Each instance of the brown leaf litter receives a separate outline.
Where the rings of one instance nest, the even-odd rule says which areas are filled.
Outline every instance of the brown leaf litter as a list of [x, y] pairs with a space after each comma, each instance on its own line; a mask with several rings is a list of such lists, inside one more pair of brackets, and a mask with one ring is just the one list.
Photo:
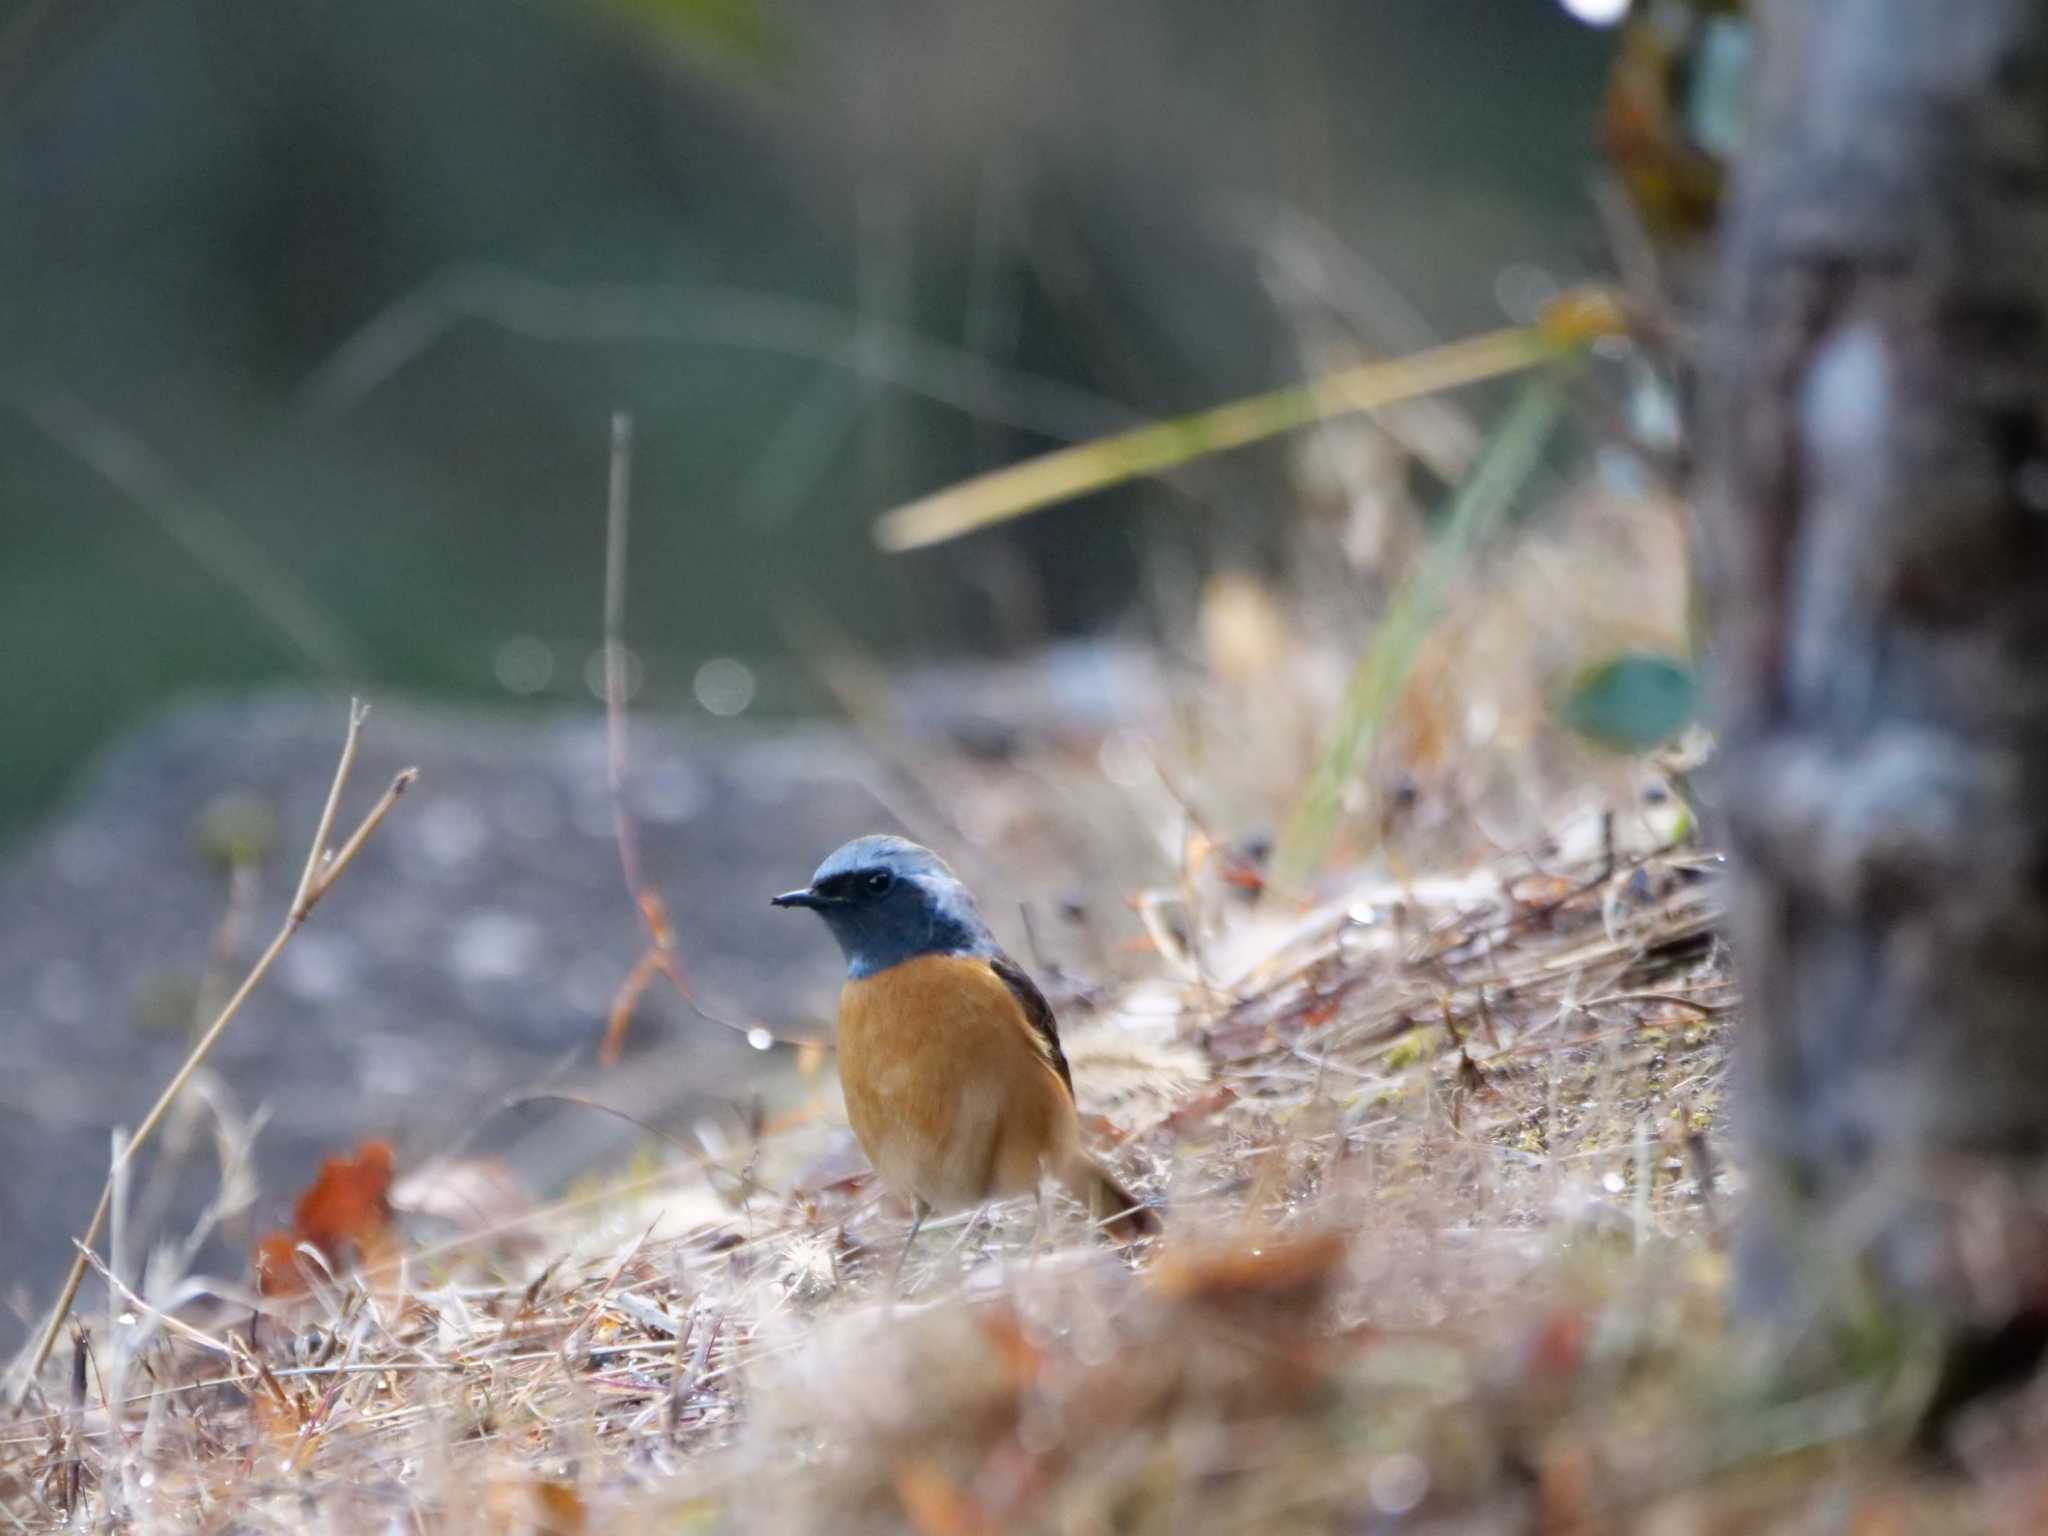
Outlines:
[[[1726, 1268], [1718, 1195], [1740, 1182], [1724, 1151], [1726, 1045], [1733, 1005], [1711, 855], [1608, 824], [1574, 853], [1487, 868], [1455, 880], [1353, 888], [1314, 909], [1286, 911], [1229, 883], [1172, 977], [1111, 988], [1091, 1012], [1067, 1008], [1077, 1080], [1119, 1172], [1166, 1210], [1167, 1235], [1126, 1254], [1095, 1241], [1075, 1209], [1010, 1210], [932, 1223], [895, 1297], [887, 1280], [904, 1224], [841, 1159], [837, 1114], [780, 1113], [750, 1142], [547, 1208], [519, 1204], [432, 1247], [374, 1243], [394, 1170], [370, 1149], [330, 1171], [347, 1199], [302, 1202], [296, 1231], [334, 1270], [285, 1294], [264, 1269], [253, 1343], [247, 1306], [185, 1301], [175, 1330], [141, 1302], [91, 1348], [125, 1363], [74, 1400], [54, 1383], [0, 1431], [0, 1525], [121, 1530], [997, 1532], [1416, 1531], [1531, 1532], [1947, 1529], [1959, 1495], [1892, 1472], [1872, 1437], [1886, 1406], [1870, 1392], [1772, 1399], [1722, 1326]], [[2048, 1485], [2015, 1454], [1975, 1468], [1967, 1529], [2030, 1530]], [[313, 1205], [346, 1218], [322, 1237], [304, 1219]]]

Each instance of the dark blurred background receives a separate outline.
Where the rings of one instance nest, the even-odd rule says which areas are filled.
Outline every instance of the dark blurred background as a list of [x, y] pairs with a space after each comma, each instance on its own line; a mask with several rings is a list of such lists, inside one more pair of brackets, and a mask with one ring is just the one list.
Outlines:
[[837, 4], [766, 0], [12, 0], [0, 18], [0, 844], [52, 807], [85, 757], [172, 694], [276, 682], [585, 705], [601, 600], [606, 416], [623, 406], [639, 421], [632, 625], [650, 703], [778, 718], [821, 708], [800, 639], [824, 630], [888, 657], [995, 652], [1156, 613], [1148, 572], [1273, 559], [1293, 510], [1277, 453], [1246, 453], [924, 556], [891, 560], [871, 548], [867, 527], [890, 504], [1040, 446], [1303, 376], [1305, 323], [1384, 351], [1498, 322], [1516, 287], [1575, 276], [1598, 260], [1584, 178], [1608, 37], [1535, 0], [1374, 0]]
[[[939, 845], [982, 890], [1005, 941], [1056, 976], [1154, 963], [1128, 893], [1178, 867], [1184, 813], [1150, 756], [1176, 745], [1219, 827], [1251, 831], [1294, 796], [1352, 660], [1491, 416], [1483, 394], [1414, 410], [1401, 432], [1355, 421], [1220, 458], [918, 555], [884, 557], [868, 530], [891, 505], [1036, 450], [1530, 316], [1548, 290], [1606, 266], [1588, 185], [1609, 37], [1536, 0], [825, 3], [821, 0], [13, 0], [0, 14], [0, 1060], [0, 1226], [0, 1344], [54, 1285], [107, 1167], [109, 1127], [135, 1124], [272, 930], [322, 800], [350, 691], [377, 701], [348, 818], [401, 762], [422, 782], [255, 995], [154, 1146], [129, 1236], [212, 1237], [193, 1261], [228, 1276], [328, 1153], [390, 1135], [402, 1173], [486, 1157], [536, 1197], [648, 1140], [736, 1135], [794, 1062], [767, 1042], [823, 1030], [838, 967], [821, 934], [776, 922], [763, 903], [850, 834], [896, 827]], [[626, 1073], [595, 1068], [592, 1050], [644, 940], [615, 845], [598, 695], [609, 420], [636, 420], [628, 630], [640, 667], [628, 805], [715, 1024], [657, 985], [634, 1014]], [[1519, 600], [1492, 583], [1455, 628], [1487, 671], [1534, 651], [1526, 604], [1572, 612], [1596, 586], [1589, 561], [1551, 558]], [[1466, 706], [1436, 655], [1423, 738], [1499, 738], [1515, 795], [1532, 775], [1528, 736]], [[1470, 794], [1441, 796], [1446, 818], [1486, 795], [1482, 757], [1457, 753]], [[1607, 562], [1635, 613], [1648, 561]]]

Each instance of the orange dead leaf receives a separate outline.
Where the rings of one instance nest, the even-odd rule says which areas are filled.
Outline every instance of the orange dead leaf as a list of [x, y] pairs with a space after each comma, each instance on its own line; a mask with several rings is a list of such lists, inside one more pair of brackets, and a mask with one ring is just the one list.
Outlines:
[[259, 1239], [252, 1251], [251, 1262], [259, 1294], [277, 1296], [298, 1294], [305, 1289], [305, 1281], [298, 1268], [297, 1243], [291, 1232], [282, 1229], [273, 1231]]
[[252, 1399], [253, 1416], [260, 1431], [275, 1456], [286, 1465], [294, 1465], [303, 1444], [304, 1413], [296, 1398], [277, 1396], [267, 1392], [257, 1392]]
[[374, 1140], [360, 1144], [353, 1158], [330, 1156], [294, 1208], [294, 1224], [299, 1236], [337, 1258], [390, 1225], [389, 1196], [394, 1174], [394, 1154], [389, 1142]]
[[573, 1486], [559, 1482], [541, 1482], [535, 1485], [534, 1494], [539, 1530], [553, 1536], [572, 1536], [583, 1531], [586, 1525], [585, 1506]]
[[1592, 1320], [1586, 1312], [1576, 1308], [1560, 1306], [1543, 1319], [1526, 1345], [1525, 1360], [1530, 1374], [1555, 1379], [1568, 1379], [1576, 1375], [1583, 1363], [1592, 1331]]
[[1268, 1239], [1257, 1246], [1236, 1246], [1197, 1252], [1167, 1252], [1157, 1261], [1147, 1277], [1153, 1289], [1168, 1300], [1234, 1303], [1273, 1302], [1302, 1310], [1322, 1300], [1346, 1251], [1346, 1240], [1340, 1233], [1322, 1233], [1304, 1237]]
[[1507, 881], [1506, 890], [1511, 901], [1522, 907], [1547, 911], [1584, 892], [1578, 883], [1564, 877], [1539, 872], [1532, 872]]
[[1333, 996], [1317, 999], [1303, 1007], [1293, 1021], [1305, 1028], [1317, 1028], [1335, 1018], [1340, 1010], [1341, 1000]]
[[1595, 1469], [1590, 1451], [1578, 1442], [1561, 1440], [1545, 1448], [1536, 1466], [1536, 1528], [1550, 1536], [1577, 1536], [1597, 1529], [1591, 1518], [1595, 1503]]
[[385, 1266], [396, 1259], [397, 1245], [391, 1221], [390, 1193], [395, 1163], [390, 1143], [375, 1139], [361, 1144], [353, 1157], [330, 1156], [296, 1203], [291, 1229], [271, 1231], [257, 1242], [251, 1259], [260, 1292], [270, 1295], [294, 1295], [307, 1288], [296, 1250], [302, 1243], [316, 1249], [336, 1270], [354, 1262], [367, 1269]]
[[[246, 1374], [238, 1385], [249, 1401], [258, 1428], [280, 1458], [289, 1461], [296, 1456], [302, 1432], [310, 1417], [306, 1401], [294, 1391], [288, 1391], [262, 1359], [237, 1338], [232, 1340], [238, 1366]], [[286, 1269], [294, 1284], [300, 1283], [296, 1269]]]
[[1012, 1381], [1019, 1389], [1028, 1386], [1037, 1378], [1042, 1362], [1042, 1352], [1031, 1339], [1014, 1313], [1006, 1308], [996, 1308], [977, 1314], [976, 1320], [997, 1358]]
[[1254, 864], [1233, 857], [1221, 864], [1220, 875], [1225, 884], [1235, 889], [1255, 894], [1264, 892], [1267, 880], [1263, 872]]
[[1229, 1086], [1220, 1086], [1211, 1092], [1180, 1106], [1169, 1114], [1164, 1123], [1166, 1130], [1173, 1135], [1183, 1134], [1227, 1107], [1236, 1100], [1237, 1094]]
[[980, 1536], [994, 1529], [962, 1488], [941, 1468], [929, 1460], [919, 1459], [898, 1464], [894, 1476], [896, 1490], [912, 1529], [922, 1536]]
[[587, 1509], [576, 1488], [567, 1482], [513, 1478], [493, 1483], [484, 1494], [483, 1509], [490, 1529], [522, 1536], [578, 1536], [588, 1528]]
[[[1863, 1492], [1852, 1514], [1848, 1529], [1852, 1536], [1907, 1536], [1915, 1530], [1924, 1529], [1924, 1512], [1916, 1512], [1899, 1488], [1880, 1488]], [[2037, 1519], [2018, 1529], [2038, 1531], [2041, 1527]]]
[[1083, 1113], [1077, 1116], [1084, 1132], [1091, 1140], [1113, 1146], [1120, 1145], [1128, 1139], [1130, 1134], [1104, 1115], [1093, 1113]]

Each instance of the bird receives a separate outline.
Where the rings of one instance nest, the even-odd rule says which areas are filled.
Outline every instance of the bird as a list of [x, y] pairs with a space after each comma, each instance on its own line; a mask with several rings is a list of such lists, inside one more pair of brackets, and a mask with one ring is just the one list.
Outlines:
[[1051, 1007], [1025, 970], [1001, 949], [968, 888], [936, 853], [902, 837], [877, 834], [853, 838], [825, 858], [806, 887], [771, 897], [773, 906], [817, 911], [845, 953], [846, 974], [838, 1009], [838, 1059], [848, 1121], [883, 1185], [911, 1203], [914, 1218], [897, 1265], [898, 1276], [926, 1217], [1012, 1195], [1038, 1194], [1048, 1174], [1084, 1204], [1108, 1236], [1123, 1242], [1159, 1232], [1162, 1221], [1083, 1148], [1069, 1067]]

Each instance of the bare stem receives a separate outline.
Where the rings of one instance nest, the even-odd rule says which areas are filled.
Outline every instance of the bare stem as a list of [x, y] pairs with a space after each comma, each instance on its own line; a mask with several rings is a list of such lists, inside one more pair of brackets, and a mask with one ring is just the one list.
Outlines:
[[616, 838], [625, 884], [637, 900], [642, 887], [635, 831], [626, 806], [625, 781], [628, 759], [626, 702], [628, 653], [625, 644], [625, 610], [634, 418], [628, 412], [616, 410], [612, 417], [607, 503], [606, 572], [603, 619], [608, 785], [613, 805]]
[[351, 698], [348, 725], [340, 758], [313, 837], [307, 861], [293, 899], [291, 910], [298, 911], [306, 906], [327, 850], [343, 789], [351, 771], [368, 709], [362, 700]]
[[[623, 1049], [624, 1033], [634, 1007], [655, 972], [665, 977], [690, 1011], [703, 1020], [754, 1039], [767, 1031], [714, 1014], [699, 1003], [685, 977], [666, 903], [658, 891], [643, 879], [636, 826], [627, 800], [626, 785], [629, 763], [627, 700], [629, 652], [625, 642], [625, 626], [634, 418], [622, 409], [612, 414], [607, 499], [607, 528], [603, 630], [607, 740], [607, 778], [622, 876], [648, 935], [648, 946], [617, 993], [597, 1054], [601, 1065], [615, 1065]], [[810, 1044], [804, 1040], [783, 1040], [790, 1044]]]
[[301, 881], [282, 926], [155, 1101], [115, 1161], [84, 1235], [75, 1242], [79, 1251], [36, 1345], [22, 1370], [12, 1398], [17, 1407], [25, 1401], [70, 1312], [88, 1266], [88, 1254], [106, 1222], [116, 1181], [157, 1129], [170, 1108], [289, 941], [418, 774], [416, 768], [402, 770], [336, 854], [327, 859], [326, 847], [346, 782], [353, 767], [367, 706], [352, 700], [347, 734]]

